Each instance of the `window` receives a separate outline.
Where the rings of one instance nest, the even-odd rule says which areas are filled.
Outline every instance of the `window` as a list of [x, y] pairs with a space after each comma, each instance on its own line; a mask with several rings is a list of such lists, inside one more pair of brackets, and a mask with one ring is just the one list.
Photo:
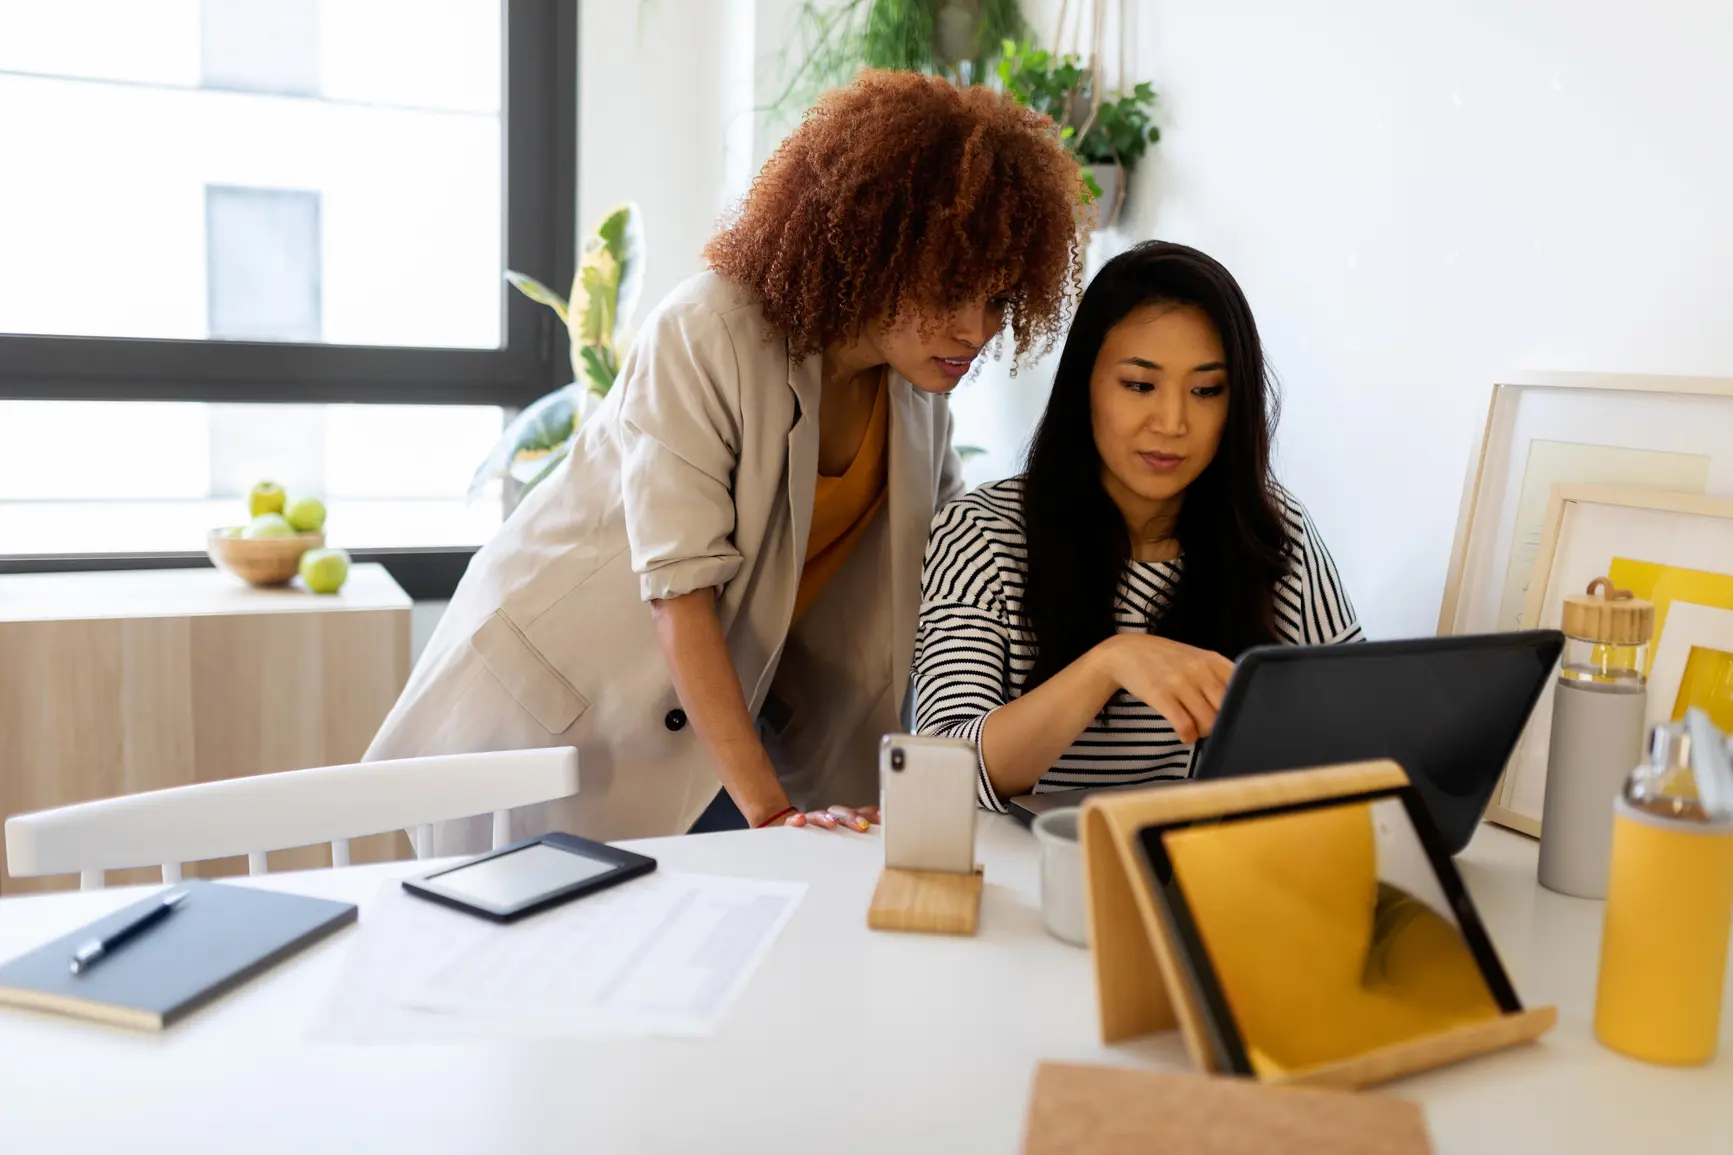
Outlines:
[[467, 499], [468, 483], [502, 428], [503, 411], [497, 407], [389, 405], [251, 405], [198, 403], [21, 401], [0, 403], [0, 553], [14, 558], [151, 554], [199, 555], [210, 528], [245, 523], [245, 495], [258, 480], [274, 480], [294, 492], [321, 494], [329, 507], [328, 541], [352, 549], [471, 549], [485, 542], [501, 521], [496, 496]]
[[205, 189], [206, 225], [205, 233], [208, 333], [211, 338], [265, 341], [318, 342], [322, 332], [321, 282], [323, 263], [320, 226], [320, 192], [210, 186]]
[[68, 554], [200, 554], [207, 529], [237, 520], [241, 496], [260, 478], [326, 496], [329, 539], [352, 549], [474, 549], [499, 525], [499, 501], [467, 500], [469, 477], [500, 433], [506, 413], [570, 379], [564, 335], [549, 311], [508, 289], [502, 272], [513, 267], [556, 286], [570, 282], [574, 257], [576, 0], [8, 0], [0, 5], [0, 137], [7, 169], [0, 200], [0, 565]]
[[564, 338], [548, 311], [508, 290], [502, 272], [517, 268], [557, 285], [570, 280], [573, 253], [576, 16], [572, 0], [61, 0], [0, 5], [0, 113], [8, 171], [0, 201], [0, 398], [521, 405], [563, 382]]
[[203, 87], [317, 97], [320, 91], [320, 5], [314, 0], [201, 0], [199, 5], [200, 75]]

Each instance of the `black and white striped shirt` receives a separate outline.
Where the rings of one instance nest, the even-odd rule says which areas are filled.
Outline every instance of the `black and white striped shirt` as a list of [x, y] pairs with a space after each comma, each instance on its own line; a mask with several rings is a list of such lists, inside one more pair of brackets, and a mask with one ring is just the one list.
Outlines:
[[[1035, 646], [1021, 612], [1027, 565], [1021, 506], [1022, 478], [1013, 478], [981, 486], [939, 511], [924, 562], [922, 601], [915, 658], [917, 732], [978, 742], [988, 713], [1021, 695], [1035, 659]], [[1035, 785], [1035, 792], [1138, 783], [1186, 776], [1192, 749], [1180, 741], [1165, 719], [1121, 690], [1096, 719]], [[1362, 632], [1331, 558], [1301, 504], [1284, 490], [1277, 491], [1291, 540], [1292, 565], [1275, 592], [1277, 635], [1286, 644], [1333, 644], [1359, 640]], [[1145, 632], [1150, 606], [1165, 604], [1178, 578], [1180, 562], [1130, 562], [1119, 586], [1114, 611], [1121, 632]], [[990, 784], [983, 765], [977, 779], [981, 805], [1002, 812], [1007, 806]]]

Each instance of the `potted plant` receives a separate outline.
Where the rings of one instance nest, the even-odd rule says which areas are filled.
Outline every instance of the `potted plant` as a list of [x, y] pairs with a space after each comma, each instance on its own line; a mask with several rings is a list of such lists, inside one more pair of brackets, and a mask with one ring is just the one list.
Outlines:
[[786, 87], [771, 107], [785, 109], [792, 102], [807, 104], [822, 90], [848, 83], [862, 68], [905, 70], [944, 77], [959, 85], [988, 83], [1003, 45], [1019, 41], [1029, 33], [1019, 0], [801, 0], [793, 18], [801, 32], [791, 39], [805, 48], [805, 56], [790, 69], [785, 55]]
[[1160, 141], [1159, 128], [1151, 122], [1156, 95], [1149, 82], [1138, 83], [1128, 92], [1095, 92], [1093, 75], [1074, 54], [1056, 55], [1025, 42], [1004, 44], [997, 71], [1005, 91], [1021, 103], [1052, 118], [1060, 128], [1061, 137], [1083, 167], [1089, 189], [1101, 207], [1101, 225], [1110, 226], [1117, 220], [1125, 197], [1126, 176], [1143, 157], [1149, 145]]
[[578, 425], [608, 393], [618, 373], [620, 355], [630, 341], [630, 324], [641, 290], [645, 250], [641, 212], [633, 202], [612, 209], [584, 242], [568, 300], [534, 278], [508, 269], [505, 279], [526, 296], [553, 309], [568, 330], [574, 381], [526, 406], [509, 425], [473, 477], [468, 494], [472, 500], [492, 481], [522, 485], [507, 503], [513, 505], [567, 456]]

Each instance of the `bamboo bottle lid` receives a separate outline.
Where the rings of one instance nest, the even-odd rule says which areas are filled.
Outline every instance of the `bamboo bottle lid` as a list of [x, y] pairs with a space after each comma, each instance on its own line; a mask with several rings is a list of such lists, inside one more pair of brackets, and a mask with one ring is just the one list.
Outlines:
[[1628, 591], [1617, 589], [1608, 578], [1601, 577], [1591, 582], [1585, 594], [1567, 596], [1563, 602], [1562, 631], [1570, 637], [1586, 641], [1616, 645], [1647, 645], [1652, 637], [1655, 613], [1653, 603], [1636, 598]]

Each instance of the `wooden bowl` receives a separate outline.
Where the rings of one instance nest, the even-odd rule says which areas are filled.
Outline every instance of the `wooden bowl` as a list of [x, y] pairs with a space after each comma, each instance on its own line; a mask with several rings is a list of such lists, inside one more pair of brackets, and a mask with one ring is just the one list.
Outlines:
[[300, 559], [306, 551], [324, 547], [324, 534], [317, 532], [267, 538], [243, 538], [239, 526], [211, 530], [207, 540], [207, 554], [218, 568], [229, 571], [254, 586], [274, 586], [288, 583], [297, 575]]

